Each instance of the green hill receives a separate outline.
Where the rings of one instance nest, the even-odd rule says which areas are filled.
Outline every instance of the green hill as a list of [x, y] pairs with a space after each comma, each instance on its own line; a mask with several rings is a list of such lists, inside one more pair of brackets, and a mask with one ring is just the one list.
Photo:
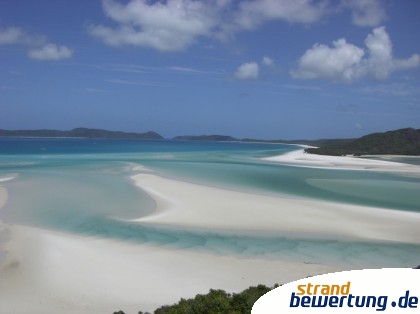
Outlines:
[[38, 130], [0, 130], [0, 137], [47, 137], [51, 138], [64, 137], [92, 138], [117, 139], [163, 139], [163, 137], [156, 132], [136, 133], [130, 133], [118, 131], [112, 131], [99, 129], [81, 128], [76, 128], [69, 131], [64, 131], [44, 129]]
[[407, 128], [381, 133], [375, 133], [367, 135], [357, 139], [347, 140], [332, 140], [324, 142], [319, 148], [310, 148], [304, 149], [307, 153], [338, 156], [343, 155], [354, 155], [358, 156], [363, 155], [412, 155], [416, 156], [420, 155], [420, 129]]

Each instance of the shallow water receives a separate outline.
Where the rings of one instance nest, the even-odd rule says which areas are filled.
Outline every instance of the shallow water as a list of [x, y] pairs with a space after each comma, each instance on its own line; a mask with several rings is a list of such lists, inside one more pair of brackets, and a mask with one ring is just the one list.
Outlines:
[[260, 158], [284, 153], [299, 148], [295, 146], [277, 144], [155, 141], [67, 139], [0, 139], [0, 178], [14, 176], [13, 180], [0, 183], [9, 191], [9, 200], [0, 213], [0, 219], [10, 223], [33, 225], [67, 232], [156, 245], [209, 251], [220, 254], [299, 260], [311, 263], [323, 263], [329, 261], [359, 265], [365, 267], [403, 267], [417, 265], [420, 258], [420, 246], [406, 244], [354, 242], [335, 240], [289, 238], [277, 235], [258, 235], [158, 226], [151, 227], [127, 222], [127, 220], [144, 216], [152, 212], [154, 208], [154, 201], [143, 191], [134, 185], [130, 176], [141, 171], [135, 165], [141, 165], [164, 176], [254, 193], [281, 195], [287, 194], [299, 197], [312, 198], [408, 211], [420, 211], [420, 178], [386, 173], [318, 169], [287, 166], [261, 160]]

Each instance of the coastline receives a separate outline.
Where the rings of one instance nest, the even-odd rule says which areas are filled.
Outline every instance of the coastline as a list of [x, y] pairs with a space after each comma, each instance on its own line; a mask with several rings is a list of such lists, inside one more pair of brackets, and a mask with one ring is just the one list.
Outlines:
[[272, 286], [276, 283], [283, 283], [314, 275], [343, 270], [343, 266], [314, 264], [276, 260], [247, 258], [193, 251], [186, 249], [179, 250], [147, 245], [133, 245], [121, 242], [96, 238], [88, 238], [24, 226], [12, 226], [9, 231], [11, 235], [7, 244], [8, 254], [6, 260], [0, 264], [0, 312], [33, 313], [111, 313], [120, 309], [128, 313], [136, 313], [140, 310], [151, 311], [163, 305], [178, 302], [180, 298], [190, 298], [199, 293], [204, 294], [211, 289], [223, 289], [229, 292], [239, 292], [252, 285], [263, 284]]
[[[302, 261], [289, 261], [278, 259], [238, 256], [196, 250], [185, 248], [180, 249], [150, 244], [135, 244], [98, 237], [88, 237], [18, 224], [5, 224], [0, 219], [0, 279], [0, 312], [33, 313], [111, 313], [120, 309], [126, 312], [151, 311], [163, 305], [178, 302], [180, 298], [193, 298], [197, 293], [205, 294], [211, 289], [223, 289], [230, 293], [239, 292], [252, 285], [263, 284], [271, 287], [276, 283], [284, 283], [314, 275], [343, 270], [343, 265], [337, 265], [332, 262], [327, 265]], [[5, 204], [7, 200], [7, 190], [0, 185], [0, 203]], [[135, 171], [143, 171], [148, 170], [141, 167]], [[171, 183], [180, 184], [176, 181]]]
[[[262, 160], [284, 164], [292, 166], [319, 168], [327, 169], [346, 170], [376, 171], [409, 173], [414, 174], [420, 174], [420, 166], [398, 162], [391, 160], [383, 160], [349, 156], [329, 156], [305, 153], [303, 149], [299, 149], [284, 154], [275, 156], [262, 158]], [[391, 156], [387, 155], [389, 159], [393, 159]], [[370, 155], [367, 157], [376, 157]]]
[[[27, 226], [2, 224], [0, 220], [0, 252], [0, 312], [35, 313], [103, 313], [121, 310], [127, 312], [152, 311], [158, 307], [200, 294], [207, 293], [209, 289], [223, 289], [230, 293], [241, 291], [252, 285], [263, 284], [270, 286], [289, 282], [309, 276], [338, 271], [366, 268], [362, 255], [345, 261], [309, 262], [301, 254], [298, 260], [260, 256], [235, 255], [229, 252], [216, 252], [185, 247], [181, 248], [147, 243], [136, 244], [99, 237], [90, 237]], [[361, 241], [420, 245], [420, 213], [392, 210], [287, 196], [274, 196], [254, 194], [195, 184], [162, 177], [141, 165], [136, 165], [131, 169], [138, 173], [131, 177], [135, 185], [149, 194], [156, 203], [156, 210], [147, 216], [129, 221], [139, 224], [168, 226], [256, 236], [278, 235], [296, 238], [326, 239], [348, 241]], [[7, 202], [7, 190], [0, 185], [0, 202]]]

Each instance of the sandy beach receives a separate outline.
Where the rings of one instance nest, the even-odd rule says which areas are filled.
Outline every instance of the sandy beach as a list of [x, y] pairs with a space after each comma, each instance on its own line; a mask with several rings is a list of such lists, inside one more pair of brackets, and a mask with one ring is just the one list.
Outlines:
[[420, 214], [412, 212], [405, 212], [307, 199], [299, 198], [270, 196], [253, 194], [199, 185], [165, 178], [150, 173], [133, 176], [135, 183], [153, 197], [157, 204], [155, 213], [137, 220], [140, 223], [154, 223], [188, 227], [256, 232], [275, 233], [290, 235], [297, 237], [316, 237], [336, 239], [391, 241], [397, 241], [420, 244], [420, 233], [418, 229], [420, 222]]
[[329, 169], [355, 170], [366, 171], [398, 172], [414, 174], [420, 174], [420, 166], [401, 163], [390, 160], [389, 161], [347, 156], [329, 156], [305, 153], [303, 148], [282, 155], [263, 158], [263, 160], [281, 163], [289, 165], [304, 167], [324, 168]]
[[14, 226], [2, 231], [7, 232], [9, 239], [4, 248], [7, 252], [7, 258], [1, 263], [0, 274], [0, 313], [110, 313], [121, 309], [128, 313], [136, 313], [140, 310], [151, 311], [162, 305], [175, 303], [182, 297], [186, 298], [193, 297], [198, 293], [207, 293], [209, 289], [221, 288], [231, 292], [238, 292], [251, 285], [262, 283], [272, 286], [275, 282], [289, 282], [306, 276], [341, 270], [342, 266], [307, 264], [303, 262], [292, 262], [217, 255], [198, 252], [143, 245], [133, 245], [108, 240], [80, 237], [33, 228], [20, 226]]
[[[69, 234], [22, 225], [9, 225], [0, 223], [0, 313], [111, 313], [120, 309], [128, 313], [136, 313], [140, 310], [151, 311], [162, 305], [177, 302], [181, 297], [188, 298], [212, 289], [224, 289], [230, 292], [238, 292], [251, 285], [285, 283], [308, 276], [335, 271], [354, 269], [354, 265], [337, 265], [332, 262], [320, 264], [260, 257], [247, 257], [147, 244], [133, 244], [106, 239]], [[253, 194], [206, 186], [165, 178], [140, 167], [135, 170], [140, 172], [132, 177], [134, 183], [149, 194], [156, 202], [156, 209], [151, 215], [133, 220], [137, 224], [171, 226], [247, 234], [274, 234], [298, 237], [318, 237], [328, 239], [387, 241], [420, 244], [420, 214], [299, 198]], [[7, 190], [0, 185], [0, 206], [7, 201]], [[379, 167], [386, 167], [385, 163], [372, 161]], [[337, 166], [337, 157], [332, 165]], [[329, 158], [325, 165], [332, 163]]]

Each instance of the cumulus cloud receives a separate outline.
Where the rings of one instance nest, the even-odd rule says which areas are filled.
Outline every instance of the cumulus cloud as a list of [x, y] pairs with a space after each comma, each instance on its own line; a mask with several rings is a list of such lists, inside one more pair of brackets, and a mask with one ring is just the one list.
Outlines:
[[384, 27], [380, 27], [373, 30], [372, 34], [369, 34], [365, 40], [366, 45], [369, 53], [369, 58], [368, 58], [366, 67], [372, 76], [377, 79], [385, 79], [389, 76], [391, 71], [393, 67], [392, 44], [390, 39]]
[[48, 42], [44, 36], [38, 35], [33, 35], [26, 32], [21, 28], [17, 27], [9, 27], [7, 28], [0, 29], [0, 45], [21, 45], [26, 46], [30, 49], [28, 52], [28, 56], [33, 59], [42, 60], [58, 60], [71, 58], [74, 52], [69, 48], [65, 46], [58, 46], [52, 43]]
[[261, 74], [263, 77], [268, 74], [267, 72], [271, 71], [276, 68], [275, 61], [269, 57], [264, 56], [260, 62], [253, 62], [255, 61], [244, 63], [240, 65], [234, 74], [234, 78], [238, 80], [242, 80], [259, 79]]
[[258, 63], [254, 62], [249, 62], [241, 65], [240, 65], [235, 73], [234, 77], [239, 80], [243, 80], [256, 79], [259, 77], [259, 67]]
[[304, 55], [300, 58], [299, 65], [299, 69], [291, 71], [292, 77], [306, 79], [322, 78], [334, 80], [341, 80], [350, 81], [360, 74], [360, 64], [364, 55], [364, 51], [356, 46], [348, 43], [342, 38], [333, 42], [333, 47], [329, 47], [321, 44], [316, 44], [310, 49], [306, 51]]
[[[128, 45], [153, 48], [162, 51], [179, 51], [187, 48], [197, 41], [199, 37], [208, 37], [226, 40], [230, 38], [239, 31], [254, 29], [269, 21], [280, 20], [292, 23], [309, 24], [317, 22], [326, 16], [339, 12], [338, 7], [351, 9], [356, 21], [362, 20], [362, 13], [371, 16], [382, 8], [377, 0], [355, 0], [356, 4], [352, 4], [352, 1], [344, 0], [346, 5], [327, 1], [309, 0], [246, 0], [242, 1], [222, 0], [207, 1], [201, 0], [168, 0], [164, 1], [130, 0], [123, 2], [119, 0], [102, 0], [104, 14], [117, 24], [113, 26], [91, 24], [88, 28], [88, 32], [108, 45], [115, 46]], [[368, 13], [363, 13], [365, 9], [370, 9]]]
[[387, 16], [381, 0], [352, 0], [330, 1], [304, 0], [247, 0], [239, 3], [237, 12], [233, 14], [232, 23], [225, 28], [236, 31], [247, 29], [254, 29], [267, 22], [274, 20], [280, 20], [292, 23], [305, 24], [310, 24], [318, 22], [328, 16], [340, 13], [344, 10], [351, 10], [352, 24], [359, 26], [365, 26], [374, 27], [379, 25], [384, 22]]
[[226, 0], [215, 0], [211, 1], [199, 0], [172, 0], [160, 1], [138, 0], [102, 0], [102, 4], [105, 15], [113, 22], [113, 26], [93, 24], [88, 27], [88, 32], [108, 45], [113, 46], [120, 46], [127, 45], [152, 48], [162, 51], [179, 51], [188, 48], [200, 38], [207, 37], [225, 40], [232, 38], [237, 32], [254, 29], [268, 22], [275, 20], [282, 20], [290, 23], [309, 24], [319, 22], [327, 16], [340, 13], [343, 9], [351, 11], [353, 23], [360, 26], [378, 26], [386, 17], [385, 11], [380, 0], [342, 0], [338, 1], [316, 0], [244, 0], [240, 1]]
[[374, 27], [379, 25], [385, 21], [386, 17], [385, 9], [381, 6], [381, 1], [377, 0], [345, 0], [344, 5], [349, 8], [352, 12], [352, 21], [354, 25], [359, 26], [363, 26]]
[[89, 30], [90, 34], [104, 41], [106, 44], [116, 46], [129, 45], [154, 48], [163, 51], [175, 51], [184, 49], [192, 44], [197, 37], [210, 35], [213, 27], [217, 25], [219, 21], [217, 10], [227, 5], [227, 1], [217, 1], [215, 6], [205, 2], [186, 0], [169, 0], [165, 2], [156, 2], [152, 3], [145, 0], [132, 0], [125, 4], [119, 3], [113, 0], [103, 0], [103, 7], [106, 15], [119, 25], [113, 28], [101, 25], [90, 25]]
[[349, 43], [343, 38], [337, 40], [332, 43], [332, 47], [321, 44], [316, 44], [310, 49], [306, 51], [299, 61], [298, 68], [290, 72], [292, 77], [302, 79], [325, 79], [335, 81], [341, 81], [350, 82], [360, 78], [368, 76], [376, 79], [383, 80], [389, 77], [394, 71], [412, 68], [416, 67], [420, 65], [420, 57], [416, 54], [407, 59], [394, 59], [392, 52], [392, 43], [384, 27], [377, 27], [365, 39], [366, 50]]
[[58, 46], [54, 44], [48, 43], [41, 47], [36, 49], [33, 49], [28, 52], [28, 56], [33, 59], [40, 60], [52, 60], [56, 61], [59, 60], [68, 59], [72, 57], [73, 53], [73, 51], [69, 48], [65, 46]]
[[252, 29], [267, 21], [279, 19], [291, 22], [309, 24], [320, 20], [322, 16], [326, 14], [327, 10], [327, 6], [325, 1], [317, 2], [310, 0], [296, 0], [292, 1], [288, 0], [254, 0], [250, 1], [244, 1], [240, 3], [239, 10], [235, 16], [234, 20], [236, 24], [245, 29]]

